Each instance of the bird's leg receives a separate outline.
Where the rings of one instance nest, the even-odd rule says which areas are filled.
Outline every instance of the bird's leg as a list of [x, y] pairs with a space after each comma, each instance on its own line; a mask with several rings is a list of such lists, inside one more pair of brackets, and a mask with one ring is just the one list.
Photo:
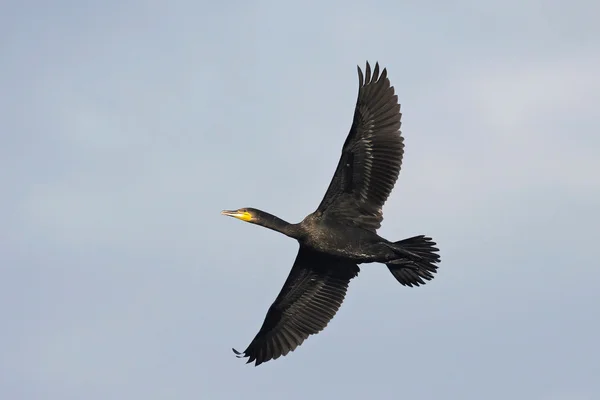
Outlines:
[[387, 264], [409, 269], [416, 270], [420, 269], [419, 268], [417, 264], [416, 264], [412, 261], [408, 259], [402, 258], [394, 260], [393, 260], [386, 263]]
[[400, 256], [404, 257], [397, 261], [404, 260], [409, 263], [412, 260], [417, 261], [421, 261], [423, 258], [417, 254], [405, 249], [398, 245], [390, 243], [391, 244], [385, 243], [383, 244], [388, 247], [394, 251], [394, 253]]

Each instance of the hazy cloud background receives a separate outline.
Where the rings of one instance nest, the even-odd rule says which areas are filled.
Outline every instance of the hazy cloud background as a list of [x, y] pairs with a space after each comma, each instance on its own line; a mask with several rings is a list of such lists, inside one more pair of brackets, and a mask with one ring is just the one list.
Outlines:
[[[418, 2], [249, 2], [43, 1], [5, 2], [0, 8], [0, 178], [2, 184], [0, 238], [0, 397], [4, 399], [262, 399], [349, 398], [586, 400], [600, 398], [598, 245], [600, 217], [599, 107], [600, 103], [600, 6], [593, 1]], [[383, 266], [366, 265], [351, 286], [345, 305], [327, 329], [287, 357], [253, 369], [235, 358], [229, 348], [246, 348], [291, 268], [297, 243], [273, 232], [219, 216], [220, 209], [255, 205], [295, 223], [315, 209], [329, 183], [351, 120], [357, 89], [356, 65], [368, 60], [385, 65], [402, 102], [406, 155], [399, 182], [386, 207], [381, 235], [394, 240], [425, 232], [438, 240], [444, 262], [436, 279], [418, 290], [401, 287]]]

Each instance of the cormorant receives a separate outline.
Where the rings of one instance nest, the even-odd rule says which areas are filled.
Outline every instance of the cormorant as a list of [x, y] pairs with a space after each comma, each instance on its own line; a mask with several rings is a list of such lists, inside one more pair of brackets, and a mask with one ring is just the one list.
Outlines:
[[376, 233], [383, 219], [382, 208], [394, 186], [401, 168], [404, 145], [400, 130], [401, 122], [400, 104], [384, 68], [379, 75], [379, 64], [372, 70], [367, 61], [365, 73], [358, 66], [359, 90], [352, 126], [343, 147], [341, 157], [332, 180], [324, 197], [317, 209], [298, 224], [291, 224], [275, 216], [253, 208], [243, 208], [233, 211], [221, 211], [226, 215], [280, 232], [299, 241], [299, 250], [291, 271], [279, 294], [268, 310], [263, 324], [258, 333], [243, 353], [233, 350], [240, 357], [248, 357], [247, 364], [255, 361], [255, 365], [284, 356], [298, 347], [310, 335], [316, 334], [324, 329], [337, 312], [345, 297], [349, 281], [359, 273], [358, 264], [375, 262], [384, 263], [401, 284], [409, 287], [422, 285], [434, 277], [440, 257], [432, 239], [421, 235], [395, 242], [388, 241]]

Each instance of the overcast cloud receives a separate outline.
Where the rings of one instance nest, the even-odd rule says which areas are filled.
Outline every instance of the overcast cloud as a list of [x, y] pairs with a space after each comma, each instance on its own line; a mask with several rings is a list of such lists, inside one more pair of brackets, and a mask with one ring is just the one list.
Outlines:
[[[600, 78], [600, 5], [594, 1], [414, 2], [274, 2], [43, 1], [5, 2], [0, 8], [0, 217], [0, 399], [16, 399], [341, 399], [590, 400], [600, 398], [598, 238], [600, 219], [599, 138]], [[351, 122], [357, 90], [356, 66], [368, 60], [386, 66], [402, 106], [406, 154], [400, 178], [386, 206], [381, 235], [395, 241], [416, 234], [430, 234], [441, 247], [442, 263], [438, 276], [422, 288], [402, 288], [382, 265], [366, 265], [352, 283], [344, 305], [327, 329], [286, 357], [254, 368], [235, 358], [230, 347], [244, 349], [256, 333], [293, 263], [298, 244], [285, 236], [219, 215], [220, 210], [253, 205], [295, 223], [316, 208], [331, 178]]]

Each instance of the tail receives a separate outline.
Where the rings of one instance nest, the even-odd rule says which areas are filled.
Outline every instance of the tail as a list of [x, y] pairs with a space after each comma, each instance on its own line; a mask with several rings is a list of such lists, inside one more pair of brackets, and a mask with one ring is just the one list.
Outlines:
[[440, 256], [436, 253], [440, 250], [433, 246], [437, 245], [431, 238], [421, 235], [399, 241], [394, 243], [393, 247], [401, 257], [397, 260], [392, 261], [386, 264], [390, 271], [401, 284], [409, 287], [422, 285], [434, 278], [433, 274], [437, 272], [438, 266], [435, 264], [440, 262]]

